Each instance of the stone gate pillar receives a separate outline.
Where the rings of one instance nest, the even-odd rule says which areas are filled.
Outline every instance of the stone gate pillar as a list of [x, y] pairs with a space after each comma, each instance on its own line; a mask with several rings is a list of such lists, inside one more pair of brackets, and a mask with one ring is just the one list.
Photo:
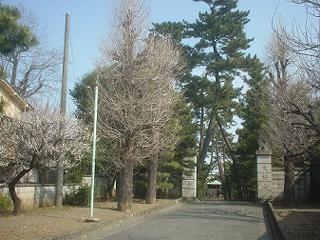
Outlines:
[[186, 171], [188, 174], [183, 173], [182, 180], [182, 198], [188, 200], [195, 200], [196, 198], [196, 191], [197, 181], [196, 177], [197, 175], [197, 171], [196, 167], [197, 157], [195, 156], [193, 157], [186, 157], [185, 156], [184, 161], [192, 161], [195, 165], [196, 166], [192, 169], [186, 169]]
[[256, 152], [257, 166], [257, 182], [258, 196], [258, 200], [264, 201], [273, 199], [272, 198], [272, 172], [271, 157], [271, 153], [264, 149], [262, 150], [257, 150]]

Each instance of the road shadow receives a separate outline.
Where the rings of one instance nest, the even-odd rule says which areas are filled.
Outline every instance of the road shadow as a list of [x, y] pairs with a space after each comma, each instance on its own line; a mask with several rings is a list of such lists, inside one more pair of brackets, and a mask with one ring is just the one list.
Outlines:
[[[187, 219], [191, 217], [194, 219], [220, 220], [248, 222], [257, 223], [257, 222], [264, 223], [264, 217], [255, 217], [253, 211], [247, 209], [261, 208], [261, 205], [252, 203], [242, 202], [228, 202], [206, 201], [200, 201], [202, 202], [197, 202], [186, 204], [192, 206], [200, 206], [198, 207], [187, 207], [182, 210], [179, 210], [169, 213], [165, 216], [159, 216], [161, 217], [173, 219]], [[239, 209], [235, 208], [231, 208], [227, 210], [220, 208], [220, 206], [233, 206], [241, 208]], [[251, 207], [242, 209], [241, 207]]]

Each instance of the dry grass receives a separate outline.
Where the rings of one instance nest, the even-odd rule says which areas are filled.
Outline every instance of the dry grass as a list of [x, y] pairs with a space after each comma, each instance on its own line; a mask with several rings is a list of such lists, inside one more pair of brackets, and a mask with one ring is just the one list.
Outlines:
[[83, 231], [90, 228], [94, 224], [106, 224], [112, 221], [119, 220], [126, 217], [133, 216], [144, 211], [147, 211], [165, 205], [173, 204], [174, 200], [159, 200], [153, 205], [149, 205], [137, 200], [133, 204], [131, 213], [116, 211], [117, 203], [115, 202], [100, 202], [95, 204], [94, 217], [102, 219], [99, 223], [85, 223], [84, 220], [89, 216], [89, 208], [81, 207], [64, 207], [61, 211], [53, 207], [41, 208], [33, 210], [24, 210], [21, 215], [15, 216], [7, 212], [0, 213], [0, 239], [13, 240], [23, 239], [27, 240], [36, 239], [49, 239], [53, 237], [78, 231]]

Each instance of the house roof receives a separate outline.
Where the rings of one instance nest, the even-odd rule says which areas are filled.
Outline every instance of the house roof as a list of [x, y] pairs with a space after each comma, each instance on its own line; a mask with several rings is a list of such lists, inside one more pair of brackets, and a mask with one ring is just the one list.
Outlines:
[[213, 180], [215, 181], [211, 181], [206, 184], [210, 185], [221, 185], [221, 182], [217, 180]]
[[27, 101], [26, 99], [17, 93], [11, 85], [4, 80], [0, 79], [0, 88], [7, 92], [10, 96], [11, 97], [16, 101], [19, 105], [27, 110], [32, 110], [33, 108]]

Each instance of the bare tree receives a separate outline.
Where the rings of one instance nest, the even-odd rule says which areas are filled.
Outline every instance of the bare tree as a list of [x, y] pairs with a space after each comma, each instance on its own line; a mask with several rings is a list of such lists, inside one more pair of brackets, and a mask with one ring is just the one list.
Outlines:
[[291, 113], [304, 117], [308, 123], [308, 127], [320, 137], [320, 121], [318, 111], [318, 105], [319, 99], [318, 99], [320, 87], [320, 39], [319, 35], [320, 31], [320, 2], [317, 0], [291, 0], [292, 3], [303, 5], [306, 9], [307, 13], [307, 20], [303, 26], [296, 24], [293, 30], [288, 30], [286, 26], [282, 23], [278, 23], [275, 32], [277, 36], [283, 43], [287, 49], [295, 55], [295, 64], [299, 70], [298, 72], [300, 80], [309, 85], [310, 87], [310, 94], [313, 100], [309, 105], [302, 106], [297, 102], [292, 104]]
[[10, 54], [2, 55], [0, 59], [1, 68], [7, 73], [8, 81], [20, 95], [28, 99], [32, 98], [35, 99], [43, 94], [48, 92], [48, 90], [53, 90], [55, 85], [61, 63], [61, 55], [59, 51], [54, 49], [51, 49], [45, 42], [44, 30], [39, 23], [38, 19], [29, 11], [20, 6], [19, 10], [22, 16], [20, 24], [27, 26], [36, 38], [38, 42], [36, 46], [29, 48], [18, 48]]
[[[320, 15], [316, 15], [319, 13], [320, 7], [320, 1], [318, 0], [292, 0], [290, 1], [296, 4], [301, 4], [305, 5], [308, 9], [310, 13], [313, 13], [313, 15], [318, 16]], [[314, 12], [310, 12], [310, 10], [316, 11]]]
[[279, 38], [279, 35], [274, 35], [268, 47], [268, 55], [267, 70], [270, 81], [270, 85], [266, 92], [265, 105], [265, 111], [268, 121], [263, 130], [263, 138], [271, 149], [276, 154], [284, 159], [285, 173], [285, 201], [289, 204], [294, 204], [294, 160], [300, 156], [306, 155], [309, 149], [313, 146], [317, 139], [316, 135], [310, 128], [308, 121], [301, 115], [295, 114], [294, 109], [298, 106], [302, 109], [306, 109], [312, 102], [312, 92], [310, 86], [299, 79], [299, 68], [295, 65], [296, 59], [296, 55], [287, 48], [286, 39]]
[[89, 135], [85, 126], [80, 122], [74, 119], [66, 118], [62, 117], [59, 113], [46, 110], [39, 110], [21, 114], [20, 119], [11, 119], [7, 118], [2, 121], [0, 125], [0, 166], [10, 170], [12, 174], [7, 181], [9, 187], [10, 195], [14, 205], [14, 213], [17, 214], [21, 207], [21, 199], [19, 199], [15, 191], [15, 186], [24, 175], [34, 168], [43, 167], [55, 168], [59, 159], [62, 155], [66, 156], [64, 163], [65, 168], [69, 169], [79, 163], [81, 156], [88, 150]]
[[101, 101], [99, 111], [99, 123], [102, 136], [117, 143], [118, 153], [113, 161], [119, 170], [120, 174], [118, 209], [125, 211], [131, 209], [133, 177], [133, 169], [138, 164], [143, 164], [162, 148], [161, 141], [163, 137], [162, 132], [173, 113], [173, 106], [177, 97], [174, 87], [174, 80], [180, 76], [183, 66], [179, 50], [170, 38], [162, 38], [147, 34], [147, 12], [143, 6], [142, 1], [128, 0], [123, 0], [115, 13], [113, 21], [114, 25], [109, 37], [112, 41], [106, 41], [103, 47], [102, 66], [112, 65], [106, 71], [102, 71], [100, 79], [101, 87]]

